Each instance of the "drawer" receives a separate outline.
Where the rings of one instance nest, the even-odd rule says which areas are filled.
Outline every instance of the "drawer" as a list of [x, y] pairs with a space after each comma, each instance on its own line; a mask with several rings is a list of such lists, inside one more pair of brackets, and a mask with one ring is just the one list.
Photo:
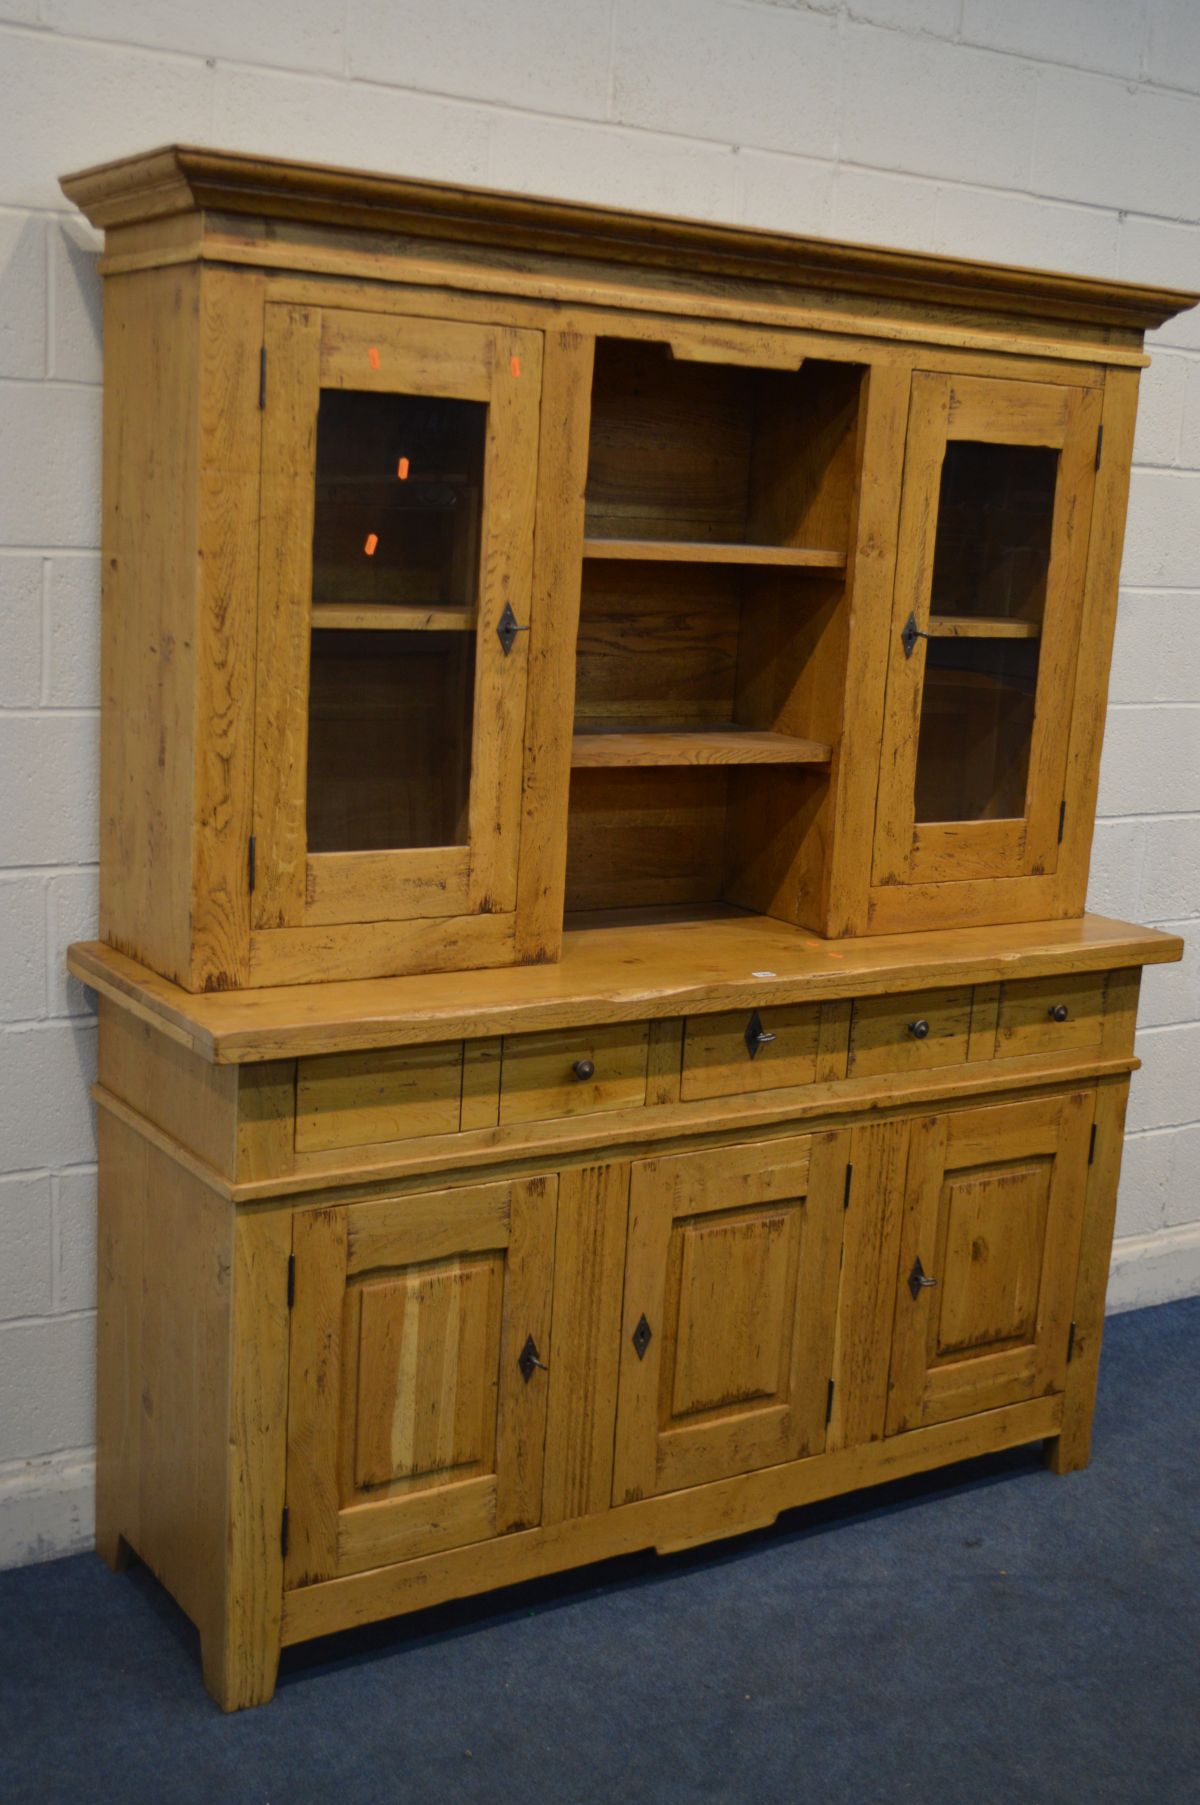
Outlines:
[[644, 1105], [646, 1097], [649, 1037], [648, 1023], [626, 1024], [505, 1037], [502, 1055], [499, 1120], [502, 1125]]
[[463, 1042], [457, 1041], [342, 1055], [332, 1055], [299, 1059], [297, 1069], [295, 1149], [299, 1154], [459, 1131], [463, 1076]]
[[814, 1082], [819, 1078], [839, 1078], [845, 1073], [848, 1006], [807, 1004], [689, 1017], [685, 1026], [681, 1094], [683, 1102], [728, 1095], [751, 1093]]
[[913, 1071], [967, 1061], [973, 994], [971, 986], [857, 1000], [853, 1008], [850, 1036], [849, 1075], [859, 1077], [894, 1072]]
[[1103, 1037], [1109, 973], [1089, 973], [1001, 984], [999, 991], [995, 1055], [1002, 1058], [1061, 1051], [1099, 1051]]

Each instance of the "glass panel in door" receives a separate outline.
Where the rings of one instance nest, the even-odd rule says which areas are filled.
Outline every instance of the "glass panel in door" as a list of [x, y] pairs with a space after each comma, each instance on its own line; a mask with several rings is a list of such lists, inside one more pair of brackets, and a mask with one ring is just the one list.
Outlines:
[[941, 474], [915, 783], [915, 820], [919, 822], [980, 820], [1024, 816], [1059, 463], [1057, 448], [958, 440], [947, 443]]
[[267, 309], [256, 792], [259, 879], [253, 902], [255, 927], [294, 927], [507, 914], [514, 909], [528, 635], [501, 629], [529, 626], [532, 584], [532, 527], [540, 385], [541, 335], [500, 326], [271, 304]]
[[323, 388], [317, 414], [306, 814], [310, 854], [463, 845], [467, 840], [475, 686], [475, 644], [487, 407], [472, 400]]
[[475, 637], [464, 632], [376, 633], [315, 628], [311, 638], [306, 813], [309, 854], [463, 845], [467, 842], [475, 672]]
[[313, 540], [313, 607], [336, 605], [475, 608], [477, 589], [487, 407], [471, 400], [328, 388], [321, 391], [318, 408]]
[[1055, 871], [1088, 543], [1100, 391], [1089, 387], [919, 373], [913, 376], [897, 560], [895, 604], [873, 867], [876, 886], [1046, 874]]

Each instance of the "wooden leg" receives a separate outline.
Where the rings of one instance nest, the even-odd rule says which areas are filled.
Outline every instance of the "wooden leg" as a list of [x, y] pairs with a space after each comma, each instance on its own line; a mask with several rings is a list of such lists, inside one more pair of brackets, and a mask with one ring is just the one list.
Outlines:
[[1062, 1432], [1045, 1446], [1045, 1463], [1060, 1475], [1083, 1469], [1088, 1464], [1104, 1319], [1105, 1302], [1112, 1243], [1128, 1087], [1127, 1077], [1099, 1081], [1095, 1114], [1096, 1134], [1092, 1168], [1089, 1180], [1074, 1316], [1075, 1326], [1071, 1360], [1067, 1370]]
[[223, 1711], [231, 1712], [268, 1703], [274, 1694], [280, 1655], [279, 1633], [272, 1637], [264, 1636], [256, 1643], [230, 1635], [230, 1624], [201, 1633], [202, 1670], [206, 1689]]
[[115, 1530], [102, 1529], [97, 1525], [95, 1542], [96, 1551], [111, 1571], [118, 1572], [125, 1570], [134, 1558], [134, 1552], [123, 1536]]
[[205, 1686], [223, 1710], [232, 1711], [268, 1702], [274, 1691], [280, 1653], [283, 1592], [282, 1513], [284, 1498], [288, 1324], [286, 1274], [292, 1236], [290, 1214], [285, 1210], [239, 1214], [233, 1227], [233, 1316], [230, 1431], [227, 1474], [228, 1524], [219, 1602], [214, 1607], [211, 1627], [200, 1626]]
[[1058, 1436], [1046, 1441], [1043, 1445], [1043, 1461], [1047, 1468], [1056, 1474], [1063, 1475], [1084, 1468], [1088, 1463], [1090, 1456], [1090, 1440], [1087, 1447], [1080, 1449], [1069, 1443], [1064, 1447], [1062, 1436]]

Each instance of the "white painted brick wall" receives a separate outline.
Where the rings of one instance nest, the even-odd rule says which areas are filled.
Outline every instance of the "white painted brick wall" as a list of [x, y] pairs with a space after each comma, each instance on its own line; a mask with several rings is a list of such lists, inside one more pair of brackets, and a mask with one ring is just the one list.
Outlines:
[[[56, 187], [60, 171], [176, 139], [1200, 288], [1200, 4], [1192, 0], [446, 0], [159, 0], [0, 0], [0, 1091], [0, 1562], [49, 1554], [88, 1536], [95, 1181], [89, 1086], [95, 1042], [86, 993], [62, 972], [64, 944], [95, 931], [95, 875], [100, 307], [94, 255]], [[1091, 892], [1092, 907], [1172, 927], [1190, 942], [1185, 965], [1148, 972], [1118, 1230], [1162, 1294], [1200, 1287], [1200, 443], [1200, 310], [1164, 328], [1144, 387]]]

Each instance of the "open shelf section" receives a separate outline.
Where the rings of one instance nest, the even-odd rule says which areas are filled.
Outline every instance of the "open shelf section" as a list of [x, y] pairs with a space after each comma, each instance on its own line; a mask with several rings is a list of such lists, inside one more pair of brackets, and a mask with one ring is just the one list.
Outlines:
[[780, 567], [818, 570], [824, 572], [844, 572], [847, 560], [841, 552], [827, 549], [730, 542], [589, 537], [584, 542], [584, 558], [632, 561]]
[[1040, 621], [997, 616], [969, 616], [931, 615], [927, 630], [931, 638], [1016, 639], [1038, 639], [1042, 633]]
[[839, 741], [850, 601], [847, 573], [861, 441], [862, 367], [810, 359], [791, 371], [680, 358], [668, 344], [600, 338], [594, 352], [565, 881], [567, 909], [705, 907], [725, 903], [801, 922], [817, 915], [829, 825], [831, 747]]
[[830, 745], [778, 733], [727, 728], [723, 729], [576, 732], [572, 746], [572, 768], [624, 768], [697, 765], [706, 766], [769, 764], [818, 766], [827, 764], [832, 755]]
[[314, 603], [310, 614], [313, 628], [344, 630], [423, 631], [432, 632], [455, 631], [473, 632], [477, 626], [474, 611], [458, 607], [426, 607], [386, 604]]

